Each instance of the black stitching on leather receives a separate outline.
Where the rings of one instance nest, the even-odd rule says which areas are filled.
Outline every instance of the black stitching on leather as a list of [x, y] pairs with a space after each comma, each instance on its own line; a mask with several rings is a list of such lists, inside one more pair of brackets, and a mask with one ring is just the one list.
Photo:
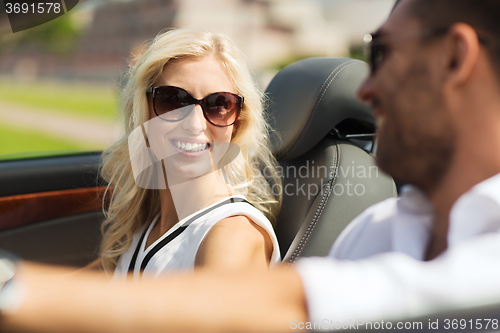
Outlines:
[[325, 185], [326, 189], [323, 194], [318, 208], [313, 218], [292, 255], [288, 261], [288, 264], [291, 265], [295, 262], [302, 252], [309, 239], [323, 212], [327, 202], [330, 196], [333, 191], [335, 181], [338, 177], [338, 172], [340, 165], [340, 150], [338, 145], [334, 139], [334, 143], [336, 148], [336, 163], [335, 168], [330, 176], [330, 179], [326, 186]]
[[308, 121], [301, 133], [295, 142], [291, 146], [289, 150], [283, 154], [283, 158], [285, 158], [291, 154], [296, 148], [303, 139], [305, 134], [307, 131], [311, 123], [315, 113], [317, 110], [328, 88], [338, 75], [346, 68], [358, 62], [353, 60], [344, 63], [336, 67], [325, 80], [321, 88], [318, 93], [319, 97], [315, 99], [316, 101], [310, 113]]

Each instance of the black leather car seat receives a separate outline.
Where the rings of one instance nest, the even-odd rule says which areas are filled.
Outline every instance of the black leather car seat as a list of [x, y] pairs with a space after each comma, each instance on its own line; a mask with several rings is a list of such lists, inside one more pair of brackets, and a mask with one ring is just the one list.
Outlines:
[[301, 256], [327, 255], [334, 241], [349, 222], [366, 208], [382, 200], [397, 195], [393, 180], [376, 168], [374, 156], [360, 147], [370, 148], [375, 129], [375, 120], [369, 108], [356, 99], [356, 91], [368, 72], [367, 65], [361, 61], [344, 58], [311, 58], [296, 62], [285, 68], [274, 77], [266, 91], [269, 100], [267, 110], [268, 119], [274, 131], [271, 136], [272, 149], [280, 164], [279, 171], [283, 177], [283, 201], [281, 211], [277, 218], [276, 231], [284, 261], [293, 262]]

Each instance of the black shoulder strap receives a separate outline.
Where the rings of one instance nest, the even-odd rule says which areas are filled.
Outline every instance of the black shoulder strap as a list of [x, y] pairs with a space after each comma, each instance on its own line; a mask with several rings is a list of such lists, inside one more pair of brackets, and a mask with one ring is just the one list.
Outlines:
[[130, 264], [128, 270], [129, 273], [133, 272], [135, 267], [139, 251], [145, 236], [149, 227], [146, 227], [144, 231], [140, 238], [133, 255], [131, 259]]

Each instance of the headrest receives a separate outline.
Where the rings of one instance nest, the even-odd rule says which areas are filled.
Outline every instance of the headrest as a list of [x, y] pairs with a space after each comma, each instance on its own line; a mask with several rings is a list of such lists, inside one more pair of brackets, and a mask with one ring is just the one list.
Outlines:
[[266, 90], [269, 100], [267, 111], [268, 120], [275, 132], [271, 134], [272, 151], [279, 160], [290, 160], [300, 156], [307, 152], [315, 146], [328, 134], [333, 131], [338, 135], [375, 133], [375, 120], [368, 106], [360, 102], [356, 96], [357, 90], [364, 79], [368, 74], [368, 66], [362, 61], [346, 58], [309, 58], [294, 63], [281, 70], [273, 79]]

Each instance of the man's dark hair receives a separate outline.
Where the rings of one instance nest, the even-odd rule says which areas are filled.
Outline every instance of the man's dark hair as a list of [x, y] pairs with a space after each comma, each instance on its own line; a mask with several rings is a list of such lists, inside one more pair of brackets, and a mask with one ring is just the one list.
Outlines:
[[[500, 36], [500, 0], [410, 0], [409, 12], [421, 22], [424, 29], [432, 29], [449, 27], [455, 23], [461, 22], [468, 24], [476, 30], [477, 34], [487, 41], [487, 48], [493, 64], [496, 68], [496, 72], [500, 75], [500, 47], [498, 47]], [[399, 4], [402, 0], [397, 0], [393, 9]]]
[[393, 12], [396, 7], [401, 1], [402, 0], [396, 0], [396, 1], [392, 9]]

